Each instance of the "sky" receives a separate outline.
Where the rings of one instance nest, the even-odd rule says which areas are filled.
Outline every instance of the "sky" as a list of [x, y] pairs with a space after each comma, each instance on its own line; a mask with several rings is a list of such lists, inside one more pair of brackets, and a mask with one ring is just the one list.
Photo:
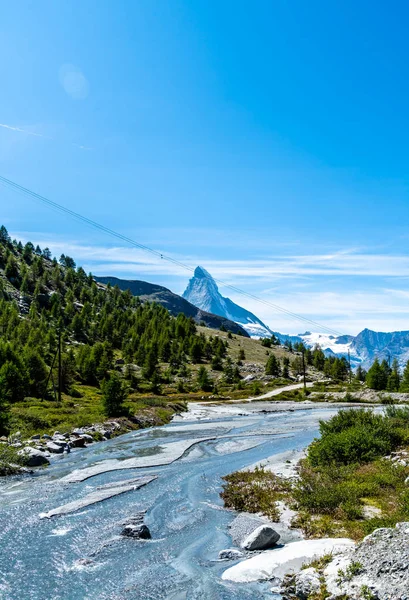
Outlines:
[[[341, 333], [355, 334], [364, 328], [386, 331], [409, 329], [409, 41], [407, 36], [408, 4], [402, 0], [393, 2], [297, 0], [194, 0], [118, 0], [70, 2], [63, 0], [25, 0], [3, 3], [0, 24], [0, 175], [193, 268], [199, 264], [223, 281]], [[14, 237], [49, 246], [56, 256], [63, 252], [94, 273], [156, 282], [182, 294], [190, 275], [188, 271], [130, 246], [0, 185], [0, 220]], [[221, 288], [221, 292], [252, 311], [276, 331], [296, 333], [307, 327], [266, 305]]]

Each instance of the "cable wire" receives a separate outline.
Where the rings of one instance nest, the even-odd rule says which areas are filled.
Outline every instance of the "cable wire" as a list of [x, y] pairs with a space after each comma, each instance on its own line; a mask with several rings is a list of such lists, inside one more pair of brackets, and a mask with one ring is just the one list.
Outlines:
[[[190, 272], [194, 272], [194, 268], [160, 252], [106, 227], [103, 225], [45, 197], [0, 175], [0, 184], [11, 189], [17, 193], [28, 196], [32, 199], [46, 205], [53, 210], [65, 214], [78, 221], [82, 222], [91, 227], [99, 230], [106, 234], [121, 240], [154, 256]], [[286, 315], [292, 319], [314, 326], [328, 333], [333, 334], [338, 336], [342, 334], [336, 330], [328, 327], [308, 318], [288, 310], [274, 303], [270, 302], [219, 279], [213, 278], [218, 284], [231, 290], [241, 295], [256, 301]]]

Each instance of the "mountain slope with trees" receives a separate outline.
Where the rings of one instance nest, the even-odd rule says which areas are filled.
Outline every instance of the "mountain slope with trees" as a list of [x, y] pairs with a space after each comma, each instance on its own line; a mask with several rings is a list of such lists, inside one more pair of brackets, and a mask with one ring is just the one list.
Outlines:
[[[196, 325], [193, 318], [180, 313], [175, 317], [162, 305], [135, 297], [129, 289], [123, 291], [116, 286], [100, 284], [70, 257], [63, 254], [59, 259], [53, 258], [49, 249], [11, 239], [5, 227], [0, 227], [0, 435], [19, 429], [28, 434], [91, 424], [110, 416], [133, 418], [137, 414], [137, 423], [159, 424], [167, 421], [174, 412], [183, 409], [183, 402], [208, 394], [244, 397], [258, 392], [260, 378], [267, 378], [261, 385], [270, 387], [281, 383], [263, 372], [270, 352], [288, 353], [287, 349], [266, 349], [258, 341], [226, 331], [223, 323], [219, 331]], [[61, 337], [61, 372], [57, 370], [59, 339]]]
[[138, 280], [126, 280], [110, 276], [95, 276], [95, 281], [105, 284], [109, 284], [113, 286], [117, 286], [124, 291], [129, 290], [134, 296], [138, 297], [143, 301], [155, 302], [164, 306], [174, 317], [183, 312], [187, 317], [192, 317], [196, 323], [203, 323], [208, 327], [216, 329], [222, 327], [231, 332], [242, 336], [248, 337], [248, 333], [237, 323], [222, 316], [202, 310], [185, 299], [162, 286]]

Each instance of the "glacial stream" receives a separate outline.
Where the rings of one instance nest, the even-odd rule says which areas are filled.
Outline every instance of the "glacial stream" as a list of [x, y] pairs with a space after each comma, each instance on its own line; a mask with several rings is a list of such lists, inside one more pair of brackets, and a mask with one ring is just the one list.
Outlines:
[[[31, 475], [0, 479], [0, 600], [245, 600], [272, 599], [271, 583], [235, 584], [221, 580], [221, 573], [235, 562], [218, 560], [218, 552], [232, 544], [227, 528], [236, 514], [223, 509], [220, 497], [222, 476], [276, 454], [306, 447], [318, 433], [318, 419], [330, 417], [337, 410], [321, 405], [295, 405], [295, 411], [288, 411], [288, 405], [266, 402], [215, 407], [197, 406], [167, 426], [138, 431], [54, 458], [50, 466]], [[140, 541], [120, 536], [121, 523], [145, 510], [144, 521], [152, 533], [152, 541]], [[93, 504], [87, 504], [101, 492], [105, 499]], [[109, 498], [111, 490], [117, 494]]]

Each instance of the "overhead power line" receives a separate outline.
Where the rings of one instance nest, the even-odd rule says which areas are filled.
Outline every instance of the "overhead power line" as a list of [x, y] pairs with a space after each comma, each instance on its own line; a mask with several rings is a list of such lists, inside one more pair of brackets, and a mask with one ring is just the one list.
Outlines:
[[[44, 204], [54, 210], [67, 215], [76, 220], [84, 223], [89, 226], [99, 230], [106, 234], [121, 240], [132, 246], [140, 249], [160, 259], [168, 262], [190, 272], [194, 272], [194, 268], [143, 244], [142, 244], [74, 211], [43, 196], [0, 175], [0, 183], [16, 192], [27, 196], [34, 200]], [[270, 302], [219, 279], [213, 278], [218, 284], [246, 297], [265, 305], [293, 319], [320, 329], [326, 332], [337, 336], [342, 335], [340, 332], [301, 315], [288, 310], [274, 303]]]

